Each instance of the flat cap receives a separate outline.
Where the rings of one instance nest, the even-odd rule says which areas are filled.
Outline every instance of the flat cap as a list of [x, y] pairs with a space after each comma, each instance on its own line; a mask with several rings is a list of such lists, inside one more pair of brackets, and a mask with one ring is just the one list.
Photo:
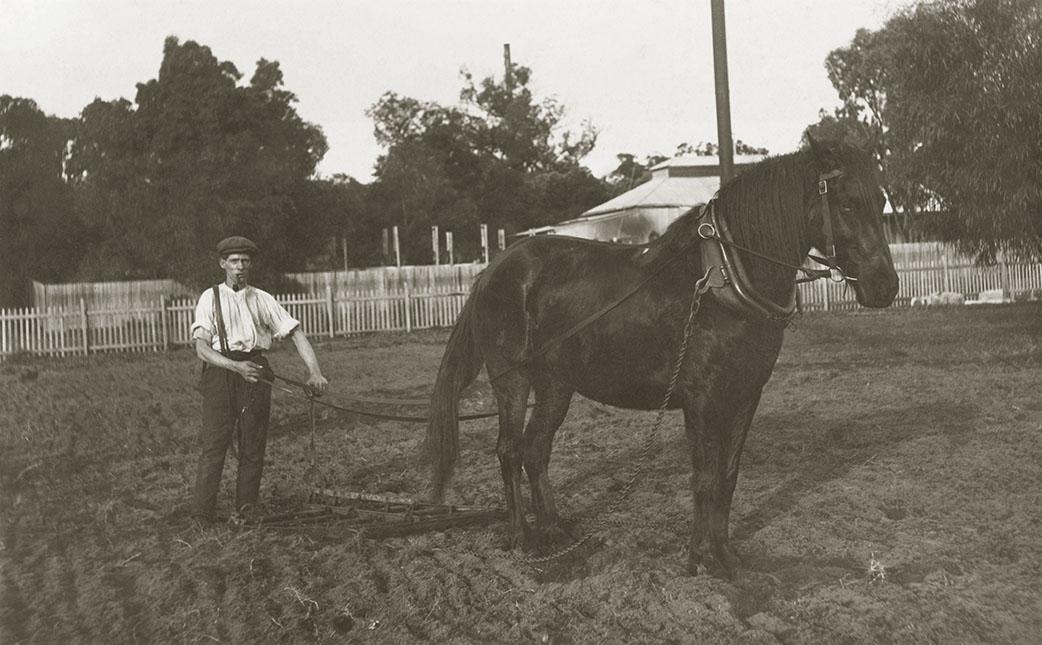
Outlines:
[[244, 253], [254, 255], [260, 253], [256, 244], [247, 238], [242, 236], [230, 236], [222, 240], [218, 243], [216, 248], [218, 255], [223, 257], [235, 253]]

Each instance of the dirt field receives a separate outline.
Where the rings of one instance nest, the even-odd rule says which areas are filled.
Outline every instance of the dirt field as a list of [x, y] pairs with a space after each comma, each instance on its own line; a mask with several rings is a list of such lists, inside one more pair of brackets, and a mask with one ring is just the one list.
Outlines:
[[[595, 539], [561, 562], [533, 569], [502, 550], [506, 534], [501, 524], [372, 541], [354, 536], [199, 525], [186, 515], [198, 427], [197, 361], [188, 351], [0, 364], [0, 516], [2, 520], [0, 642], [256, 642], [260, 641], [613, 642], [1037, 642], [1042, 630], [1042, 305], [1029, 305], [808, 315], [796, 322], [754, 422], [735, 499], [731, 532], [747, 568], [732, 582], [684, 574], [690, 500], [688, 460], [679, 415], [669, 417], [634, 491]], [[425, 470], [415, 460], [423, 425], [370, 420], [323, 411], [319, 422], [317, 472], [309, 471], [308, 426], [303, 403], [277, 391], [262, 498], [271, 510], [299, 507], [308, 485], [416, 497], [425, 489]], [[556, 442], [551, 472], [560, 508], [580, 535], [613, 499], [633, 467], [654, 415], [617, 410], [577, 398]], [[332, 384], [331, 401], [345, 403], [349, 397], [416, 399], [429, 392], [447, 332], [318, 342], [318, 353]], [[448, 501], [470, 505], [501, 505], [494, 421], [464, 423], [462, 464]], [[283, 347], [272, 356], [277, 372], [301, 373], [293, 348]], [[490, 406], [489, 388], [479, 383], [465, 401], [468, 411]], [[230, 503], [232, 468], [226, 468], [223, 511]]]

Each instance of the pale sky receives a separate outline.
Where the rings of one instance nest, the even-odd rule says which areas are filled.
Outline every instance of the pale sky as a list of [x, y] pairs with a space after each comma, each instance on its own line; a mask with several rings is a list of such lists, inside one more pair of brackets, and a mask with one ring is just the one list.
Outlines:
[[[386, 91], [444, 104], [455, 104], [461, 87], [460, 68], [468, 69], [478, 78], [503, 72], [503, 43], [510, 43], [513, 62], [531, 67], [536, 96], [553, 96], [566, 106], [572, 125], [589, 119], [600, 131], [597, 147], [584, 163], [599, 177], [615, 168], [617, 152], [672, 154], [678, 142], [716, 141], [716, 130], [709, 0], [368, 0], [312, 0], [297, 2], [262, 0], [0, 0], [0, 93], [34, 99], [46, 113], [71, 118], [94, 99], [135, 98], [135, 84], [157, 77], [165, 37], [172, 35], [209, 46], [218, 59], [233, 62], [248, 82], [258, 58], [280, 61], [286, 88], [298, 95], [298, 113], [324, 130], [330, 149], [318, 170], [325, 175], [342, 172], [368, 183], [379, 150], [364, 112]], [[848, 44], [859, 27], [876, 28], [909, 0], [725, 0], [733, 137], [780, 154], [795, 149], [805, 126], [817, 120], [818, 109], [834, 107], [839, 101], [824, 72], [824, 59], [830, 50]]]

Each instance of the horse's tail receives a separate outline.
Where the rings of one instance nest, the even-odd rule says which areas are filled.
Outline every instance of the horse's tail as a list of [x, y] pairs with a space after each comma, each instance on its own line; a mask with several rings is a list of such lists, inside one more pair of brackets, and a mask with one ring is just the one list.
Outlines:
[[443, 499], [445, 487], [451, 478], [459, 450], [459, 400], [462, 392], [476, 377], [483, 364], [483, 359], [475, 337], [476, 287], [458, 317], [449, 339], [440, 365], [431, 400], [426, 439], [427, 452], [431, 460], [432, 476], [432, 500], [438, 503]]

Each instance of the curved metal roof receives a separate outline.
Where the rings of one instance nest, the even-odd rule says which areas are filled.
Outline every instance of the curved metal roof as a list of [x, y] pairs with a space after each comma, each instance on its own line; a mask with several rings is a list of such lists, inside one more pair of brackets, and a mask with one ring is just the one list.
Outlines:
[[[636, 208], [688, 208], [708, 202], [719, 188], [719, 164], [716, 156], [682, 156], [669, 159], [651, 168], [652, 179], [618, 196], [583, 213], [580, 217], [567, 222], [572, 222], [615, 213]], [[765, 157], [757, 155], [741, 155], [735, 157], [735, 166], [739, 169], [754, 164]]]

